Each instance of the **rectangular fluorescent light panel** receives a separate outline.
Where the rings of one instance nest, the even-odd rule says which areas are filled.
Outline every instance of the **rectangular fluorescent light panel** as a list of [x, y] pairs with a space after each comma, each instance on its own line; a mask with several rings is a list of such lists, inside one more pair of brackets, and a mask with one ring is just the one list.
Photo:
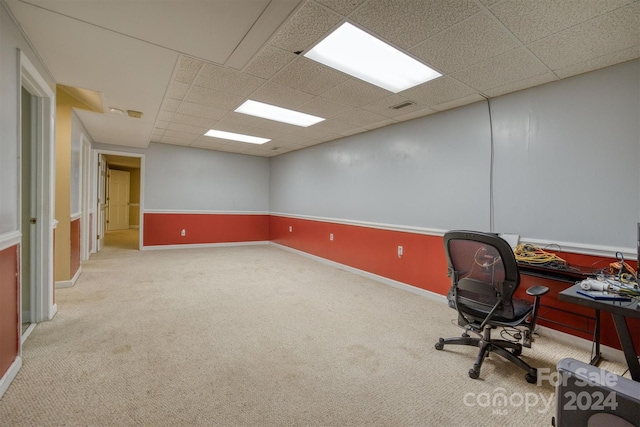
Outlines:
[[349, 23], [344, 23], [303, 56], [395, 93], [399, 92], [441, 76], [441, 74], [368, 33]]
[[294, 125], [303, 127], [307, 127], [325, 120], [324, 118], [319, 117], [263, 103], [251, 100], [247, 100], [234, 111], [236, 112]]
[[205, 133], [205, 136], [231, 140], [250, 143], [255, 144], [263, 144], [271, 140], [270, 139], [252, 136], [223, 131], [215, 130], [212, 129]]

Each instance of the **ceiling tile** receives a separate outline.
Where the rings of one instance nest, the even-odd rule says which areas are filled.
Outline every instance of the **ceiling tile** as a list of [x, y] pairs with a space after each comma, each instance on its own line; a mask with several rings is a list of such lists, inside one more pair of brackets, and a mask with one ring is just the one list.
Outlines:
[[173, 81], [170, 85], [168, 90], [167, 97], [178, 100], [182, 100], [188, 92], [190, 85], [185, 83]]
[[292, 61], [298, 57], [296, 54], [277, 48], [273, 46], [267, 45], [252, 61], [246, 68], [245, 71], [248, 74], [265, 79], [269, 79], [275, 75], [279, 71]]
[[[397, 94], [392, 95], [369, 104], [359, 107], [365, 110], [388, 117], [395, 117], [420, 109], [424, 108], [424, 106]], [[400, 105], [407, 102], [411, 102], [413, 104], [397, 109], [391, 107]]]
[[519, 42], [494, 18], [489, 16], [485, 13], [479, 13], [430, 38], [424, 42], [411, 49], [411, 53], [422, 59], [429, 65], [444, 73], [454, 72], [521, 46]]
[[217, 150], [224, 146], [229, 144], [232, 141], [215, 138], [208, 137], [203, 135], [194, 140], [191, 144], [192, 147], [202, 148], [209, 149]]
[[629, 48], [638, 45], [640, 41], [640, 2], [634, 4], [581, 24], [528, 45], [528, 48], [553, 70], [567, 67], [571, 65]]
[[460, 98], [455, 100], [440, 104], [431, 106], [432, 109], [438, 111], [443, 111], [459, 107], [473, 103], [487, 100], [482, 95], [478, 94], [473, 94], [466, 97]]
[[413, 119], [429, 115], [435, 113], [436, 113], [436, 111], [432, 109], [428, 108], [422, 108], [406, 114], [405, 114], [395, 117], [396, 120], [404, 121]]
[[224, 121], [233, 123], [242, 124], [253, 127], [257, 127], [265, 123], [268, 120], [261, 118], [232, 111], [225, 115]]
[[365, 125], [364, 126], [366, 129], [371, 130], [387, 126], [398, 122], [392, 119], [386, 119], [384, 120]]
[[183, 101], [177, 110], [177, 114], [178, 113], [210, 119], [219, 119], [225, 116], [228, 112], [228, 110], [212, 107], [194, 103]]
[[512, 92], [547, 83], [558, 79], [551, 71], [546, 73], [535, 76], [529, 78], [493, 88], [483, 91], [484, 94], [490, 97], [495, 97]]
[[527, 79], [534, 76], [548, 72], [548, 69], [530, 52], [524, 48], [520, 48], [506, 53], [465, 69], [456, 73], [451, 74], [451, 76], [480, 91]]
[[158, 130], [162, 130], [166, 129], [170, 122], [166, 121], [157, 120], [154, 125], [154, 131]]
[[353, 107], [336, 102], [321, 97], [317, 97], [308, 102], [299, 106], [298, 110], [305, 113], [314, 115], [325, 118], [329, 118], [337, 116], [350, 109]]
[[186, 146], [191, 144], [193, 140], [193, 138], [187, 138], [176, 136], [169, 136], [165, 135], [157, 142], [166, 143], [164, 144], [182, 145]]
[[392, 94], [391, 92], [355, 78], [351, 78], [342, 84], [322, 94], [322, 97], [344, 104], [358, 107], [370, 103], [388, 96]]
[[243, 97], [206, 88], [195, 86], [194, 85], [185, 99], [185, 100], [193, 103], [200, 104], [221, 109], [233, 110], [244, 101]]
[[640, 44], [631, 48], [622, 50], [593, 59], [588, 60], [566, 67], [554, 70], [555, 74], [560, 78], [565, 78], [602, 68], [624, 62], [635, 59], [640, 57]]
[[241, 96], [247, 96], [263, 84], [265, 80], [252, 76], [247, 75], [235, 70], [221, 67], [210, 64], [206, 64], [200, 72], [193, 85]]
[[327, 141], [332, 140], [337, 138], [340, 136], [338, 133], [325, 131], [317, 128], [315, 126], [307, 128], [306, 129], [292, 132], [291, 135], [295, 135], [297, 134], [302, 135], [307, 138], [318, 139], [316, 140]]
[[292, 53], [305, 50], [326, 34], [335, 26], [339, 23], [342, 18], [341, 16], [313, 2], [306, 2], [289, 21], [287, 21], [270, 42], [271, 45]]
[[313, 95], [272, 82], [268, 82], [251, 95], [251, 99], [285, 108], [294, 109], [300, 105], [305, 103], [313, 99]]
[[316, 144], [320, 142], [319, 140], [302, 135], [290, 133], [281, 135], [278, 139], [278, 143], [286, 144], [288, 146], [300, 145], [309, 144]]
[[586, 0], [539, 1], [525, 0], [514, 0], [500, 2], [490, 7], [490, 11], [514, 34], [524, 43], [527, 44], [569, 28], [633, 2], [635, 0]]
[[319, 3], [327, 7], [344, 16], [346, 16], [367, 0], [315, 0]]
[[166, 98], [163, 102], [161, 108], [162, 111], [175, 112], [180, 105], [181, 101], [176, 99]]
[[353, 109], [343, 114], [339, 117], [335, 118], [335, 120], [349, 124], [354, 126], [366, 128], [366, 126], [375, 123], [383, 121], [387, 119], [386, 117], [367, 111], [359, 109]]
[[236, 133], [259, 137], [264, 137], [263, 133], [260, 129], [252, 127], [242, 124], [221, 120], [216, 123], [211, 129], [219, 130]]
[[354, 127], [351, 129], [340, 133], [343, 137], [354, 135], [368, 131], [368, 129], [358, 127]]
[[328, 119], [314, 125], [313, 124], [313, 129], [336, 134], [338, 134], [353, 128], [353, 126], [339, 121], [334, 119]]
[[461, 98], [476, 92], [474, 89], [450, 77], [443, 76], [412, 88], [406, 90], [399, 93], [402, 97], [416, 101], [426, 106], [435, 105]]
[[173, 112], [165, 111], [161, 111], [158, 113], [157, 120], [170, 122], [174, 115], [174, 113]]
[[198, 73], [203, 66], [204, 62], [190, 57], [184, 56], [180, 56], [180, 62], [177, 68], [174, 80], [185, 83], [189, 84], [193, 83]]
[[503, 0], [480, 0], [482, 4], [484, 4], [486, 6], [491, 6], [491, 5], [499, 2]]
[[481, 11], [481, 9], [475, 2], [466, 0], [371, 0], [356, 11], [350, 18], [355, 22], [369, 29], [374, 33], [404, 49], [409, 49], [424, 40]]
[[316, 95], [319, 95], [337, 86], [350, 78], [348, 75], [316, 62], [303, 57], [299, 57], [285, 68], [272, 79], [272, 81], [291, 88]]
[[263, 124], [259, 125], [259, 129], [262, 129], [270, 131], [276, 131], [285, 134], [290, 133], [296, 131], [301, 128], [298, 126], [292, 125], [285, 123], [270, 120], [266, 120]]
[[[196, 116], [189, 115], [183, 114], [175, 114], [172, 120], [172, 123], [177, 124], [188, 125], [193, 126], [204, 127], [208, 129], [214, 122], [215, 124], [216, 119], [208, 118], [204, 118]], [[170, 129], [172, 127], [167, 127]]]

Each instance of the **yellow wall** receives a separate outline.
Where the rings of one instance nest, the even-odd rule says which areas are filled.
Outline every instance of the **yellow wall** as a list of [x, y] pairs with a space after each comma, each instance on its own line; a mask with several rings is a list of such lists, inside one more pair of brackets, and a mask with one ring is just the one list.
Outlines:
[[55, 281], [64, 281], [71, 280], [70, 264], [71, 240], [70, 227], [71, 215], [70, 211], [71, 165], [71, 139], [72, 109], [70, 105], [58, 101], [56, 107], [56, 174], [55, 197], [55, 218], [58, 222], [55, 237], [54, 257], [55, 261]]
[[130, 169], [130, 203], [138, 205], [136, 206], [130, 206], [130, 211], [129, 222], [130, 226], [139, 226], [140, 222], [139, 220], [140, 208], [139, 204], [140, 202], [140, 169]]

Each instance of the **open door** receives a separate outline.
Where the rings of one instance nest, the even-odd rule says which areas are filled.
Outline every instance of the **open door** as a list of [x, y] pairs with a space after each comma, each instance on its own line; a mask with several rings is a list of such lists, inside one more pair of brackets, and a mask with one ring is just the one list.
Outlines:
[[104, 245], [104, 239], [106, 215], [106, 188], [107, 162], [104, 154], [99, 154], [98, 168], [97, 207], [97, 213], [96, 230], [97, 234], [96, 241], [96, 251], [101, 251]]
[[35, 159], [36, 155], [35, 130], [36, 123], [34, 119], [35, 115], [34, 105], [36, 101], [34, 96], [30, 94], [28, 90], [22, 87], [21, 94], [21, 154], [21, 177], [22, 181], [21, 190], [21, 229], [22, 233], [20, 261], [21, 265], [21, 283], [22, 335], [23, 341], [33, 328], [32, 311], [33, 299], [35, 295], [34, 288], [35, 268], [34, 262], [35, 256], [35, 250], [38, 244], [36, 240], [36, 219], [38, 215], [36, 208], [36, 197], [37, 191], [35, 187], [37, 180], [35, 174], [36, 170]]
[[108, 215], [107, 228], [109, 231], [118, 230], [124, 230], [129, 229], [129, 214], [130, 192], [130, 172], [113, 169], [108, 169]]

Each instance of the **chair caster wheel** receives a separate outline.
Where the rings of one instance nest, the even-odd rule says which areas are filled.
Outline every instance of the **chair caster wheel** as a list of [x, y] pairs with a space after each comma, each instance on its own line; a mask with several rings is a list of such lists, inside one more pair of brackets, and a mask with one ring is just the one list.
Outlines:
[[526, 381], [529, 383], [533, 384], [537, 383], [537, 375], [532, 375], [528, 373], [525, 376]]
[[477, 379], [479, 376], [479, 371], [473, 370], [475, 369], [470, 369], [468, 372], [469, 377], [473, 379]]
[[513, 355], [516, 356], [516, 357], [521, 355], [521, 349], [513, 349], [512, 352]]
[[435, 345], [435, 349], [438, 350], [442, 350], [444, 347], [444, 340], [441, 338]]
[[463, 333], [462, 336], [463, 337], [467, 338], [471, 336], [470, 335], [466, 333]]

